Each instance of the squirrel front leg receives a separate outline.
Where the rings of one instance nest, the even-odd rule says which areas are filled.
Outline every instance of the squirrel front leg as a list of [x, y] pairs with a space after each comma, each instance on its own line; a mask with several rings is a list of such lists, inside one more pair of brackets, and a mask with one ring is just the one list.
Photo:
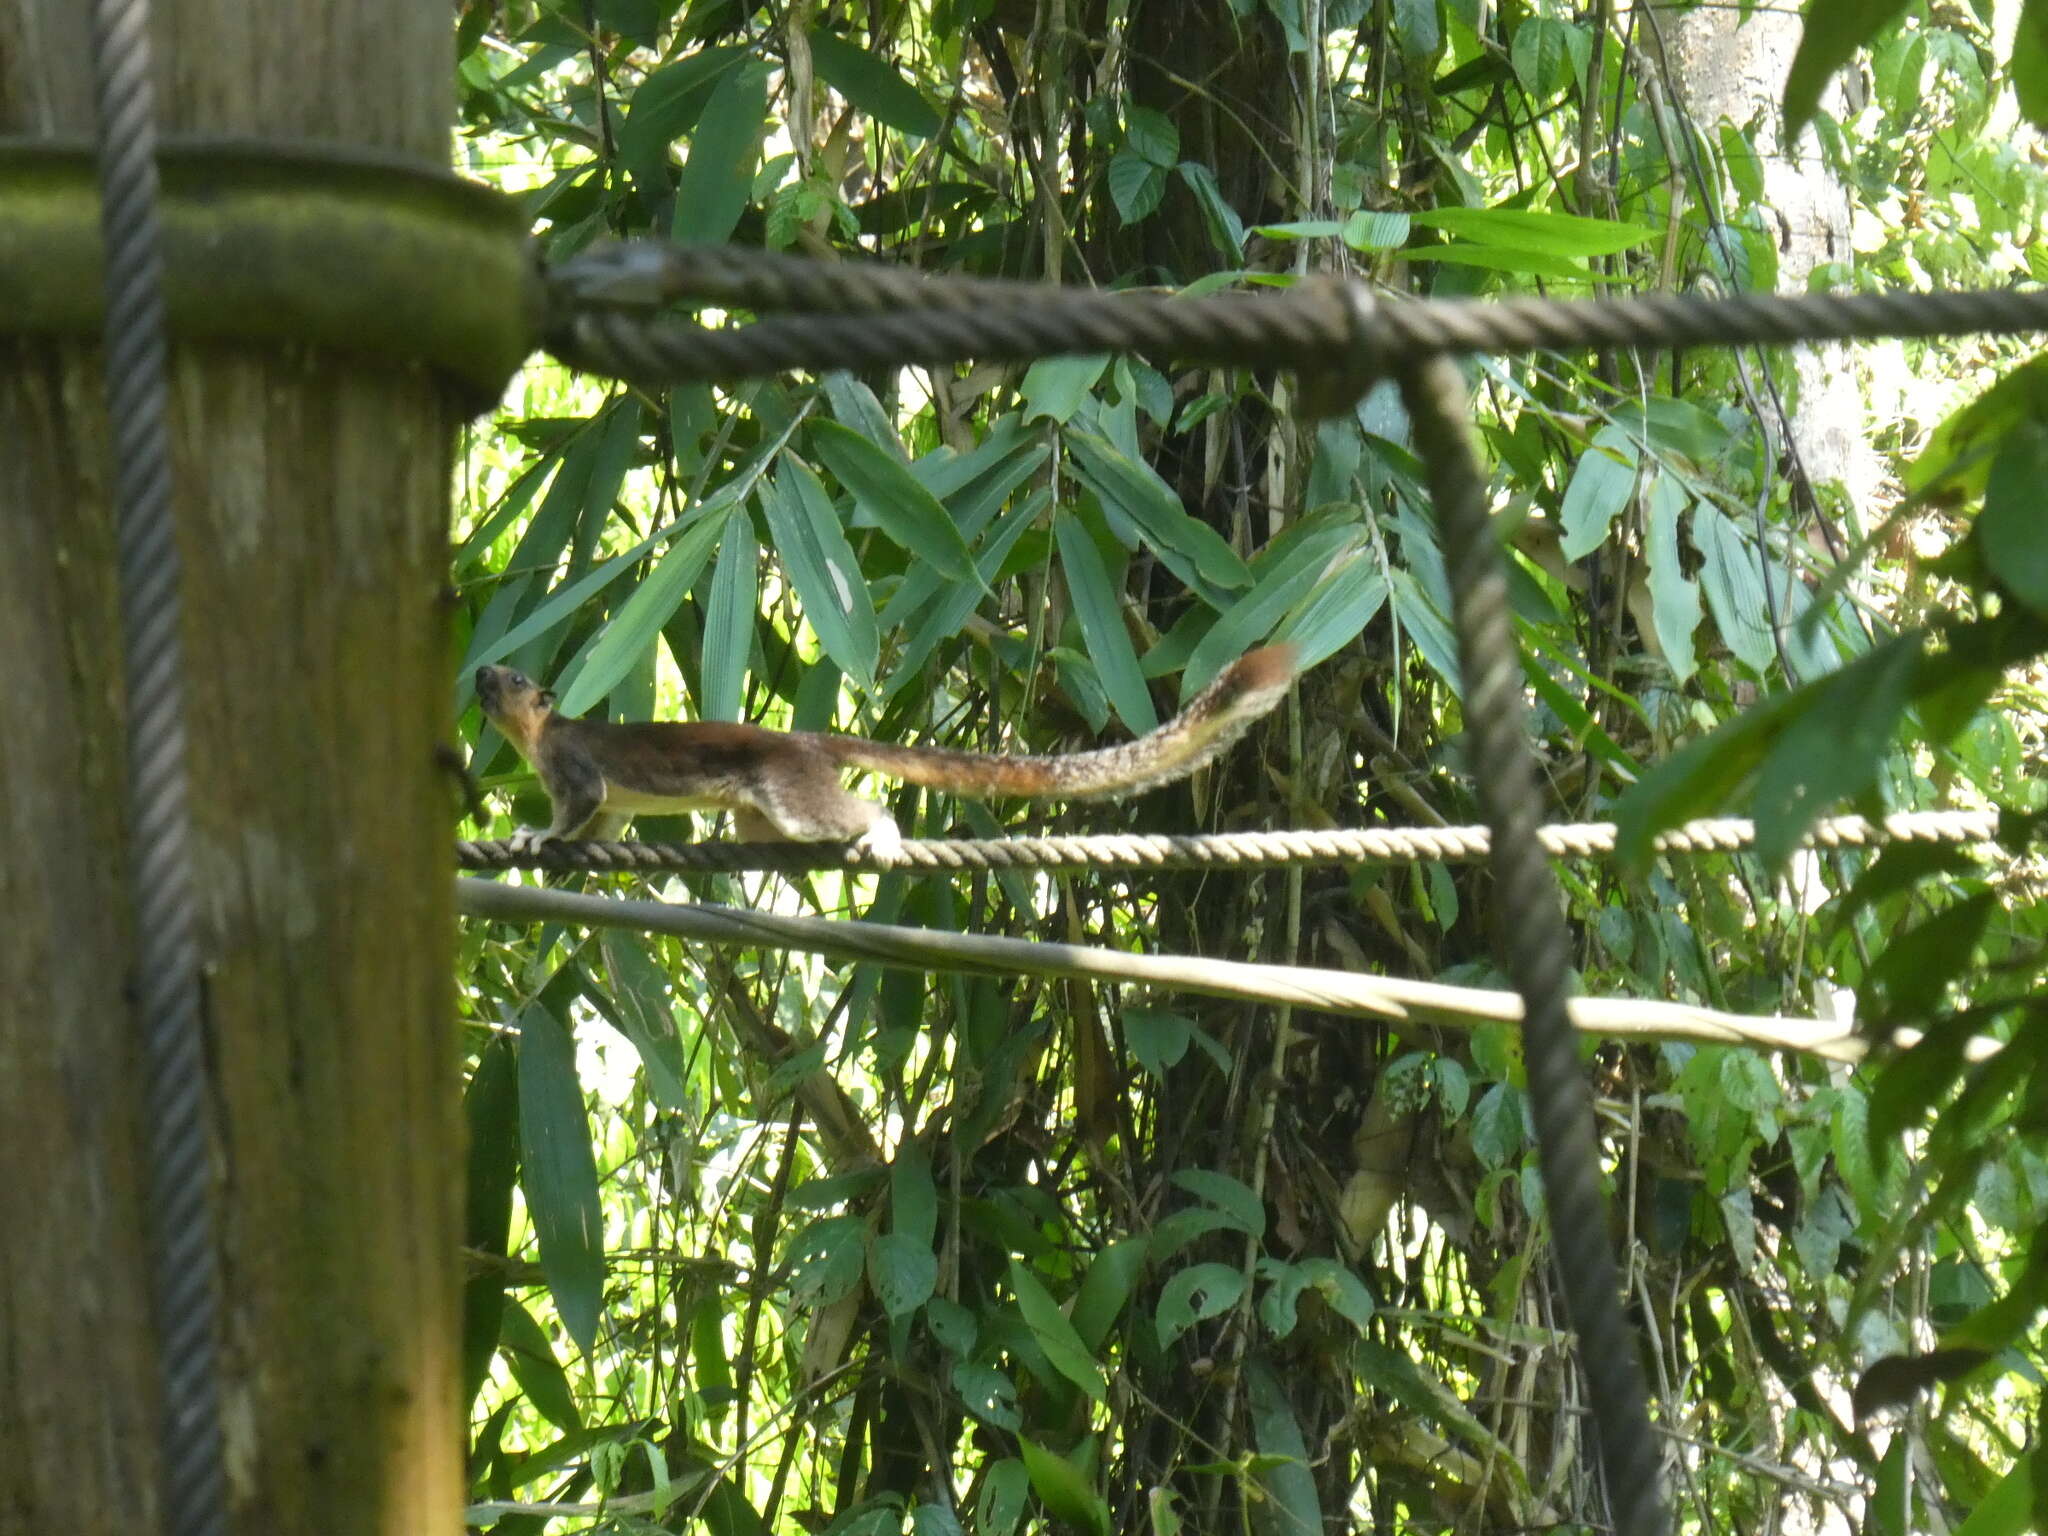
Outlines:
[[552, 744], [534, 764], [550, 797], [554, 816], [546, 829], [520, 828], [510, 840], [514, 852], [532, 852], [550, 841], [583, 837], [600, 818], [605, 796], [604, 777], [594, 760], [586, 753], [569, 744]]

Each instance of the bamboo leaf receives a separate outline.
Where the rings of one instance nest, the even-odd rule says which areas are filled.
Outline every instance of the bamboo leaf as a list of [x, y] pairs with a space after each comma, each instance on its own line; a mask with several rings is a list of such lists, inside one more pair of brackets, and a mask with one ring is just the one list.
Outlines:
[[586, 1357], [594, 1353], [602, 1305], [604, 1270], [602, 1222], [590, 1127], [577, 1070], [572, 1036], [544, 1005], [534, 1001], [521, 1012], [518, 1084], [524, 1192], [539, 1244], [541, 1266], [564, 1326]]
[[917, 559], [927, 560], [951, 579], [978, 583], [972, 560], [959, 531], [943, 506], [901, 460], [836, 422], [810, 422], [809, 439], [817, 455], [888, 536]]
[[1054, 529], [1069, 594], [1092, 660], [1115, 710], [1133, 732], [1141, 734], [1155, 728], [1158, 719], [1121, 614], [1119, 603], [1094, 541], [1076, 517], [1062, 511], [1054, 516]]
[[749, 518], [739, 516], [728, 519], [706, 604], [704, 645], [701, 666], [700, 719], [737, 721], [741, 715], [746, 671], [750, 658], [757, 613], [758, 550]]
[[873, 691], [879, 648], [878, 630], [865, 579], [828, 493], [813, 472], [799, 460], [786, 456], [781, 472], [763, 487], [758, 499], [777, 553], [803, 605], [803, 613], [827, 654], [864, 693]]

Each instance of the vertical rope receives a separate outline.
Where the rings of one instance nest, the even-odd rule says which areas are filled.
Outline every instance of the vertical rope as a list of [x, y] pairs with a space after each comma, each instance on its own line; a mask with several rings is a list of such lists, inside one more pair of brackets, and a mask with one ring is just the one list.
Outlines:
[[210, 1198], [208, 1084], [192, 877], [180, 634], [180, 572], [172, 511], [165, 316], [147, 0], [95, 0], [93, 42], [105, 259], [105, 374], [111, 443], [128, 727], [129, 867], [133, 966], [131, 994], [141, 1041], [149, 1212], [148, 1247], [161, 1381], [162, 1530], [169, 1536], [220, 1536], [227, 1528], [218, 1371], [219, 1279]]
[[1664, 1536], [1670, 1529], [1659, 1447], [1651, 1424], [1636, 1338], [1624, 1315], [1602, 1188], [1592, 1097], [1566, 1009], [1569, 941], [1558, 888], [1538, 836], [1539, 804], [1535, 757], [1527, 737], [1520, 652], [1511, 624], [1505, 565], [1487, 509], [1485, 473], [1467, 422], [1467, 391], [1456, 363], [1437, 355], [1404, 367], [1400, 382], [1430, 479], [1456, 612], [1469, 760], [1491, 835], [1490, 862], [1505, 920], [1497, 926], [1503, 965], [1524, 1000], [1523, 1054], [1556, 1262], [1588, 1387], [1610, 1504], [1621, 1536]]

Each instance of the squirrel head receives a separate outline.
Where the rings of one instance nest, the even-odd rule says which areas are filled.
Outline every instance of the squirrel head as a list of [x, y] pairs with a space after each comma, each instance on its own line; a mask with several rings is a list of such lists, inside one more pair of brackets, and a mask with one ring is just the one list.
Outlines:
[[478, 699], [485, 714], [522, 754], [528, 754], [546, 721], [554, 712], [555, 696], [552, 691], [540, 687], [520, 672], [510, 667], [487, 665], [477, 669], [474, 679]]

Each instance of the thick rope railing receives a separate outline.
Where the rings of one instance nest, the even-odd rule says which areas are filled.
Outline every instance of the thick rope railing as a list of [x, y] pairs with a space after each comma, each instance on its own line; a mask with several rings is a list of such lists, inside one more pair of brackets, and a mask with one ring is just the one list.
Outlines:
[[1487, 475], [1470, 422], [1465, 378], [1451, 359], [1436, 353], [1403, 367], [1400, 383], [1442, 534], [1458, 644], [1467, 752], [1480, 805], [1491, 832], [1489, 864], [1507, 920], [1493, 925], [1495, 949], [1524, 1003], [1522, 1052], [1555, 1268], [1574, 1330], [1610, 1506], [1620, 1536], [1664, 1536], [1671, 1528], [1660, 1443], [1651, 1424], [1638, 1338], [1623, 1309], [1621, 1273], [1610, 1232], [1592, 1090], [1578, 1055], [1569, 1009], [1571, 945], [1560, 887], [1540, 842], [1538, 764], [1528, 725], [1520, 651], [1512, 626], [1505, 557], [1489, 515]]
[[[716, 840], [676, 843], [574, 841], [547, 844], [537, 851], [515, 850], [510, 840], [459, 840], [455, 845], [457, 867], [470, 871], [561, 870], [734, 873], [842, 870], [931, 874], [979, 870], [1181, 869], [1474, 861], [1487, 857], [1491, 842], [1486, 826], [1465, 826], [1278, 831], [1187, 835], [1115, 834], [948, 840], [904, 840], [899, 854], [887, 858], [841, 844], [751, 843]], [[1876, 821], [1858, 815], [1823, 818], [1807, 833], [1802, 846], [1823, 849], [1874, 847], [1897, 842], [1944, 844], [1996, 843], [2000, 833], [1996, 811], [1920, 811], [1897, 813]], [[1744, 818], [1702, 818], [1655, 835], [1652, 847], [1660, 854], [1732, 853], [1754, 847], [1755, 823]], [[1584, 859], [1610, 855], [1617, 845], [1613, 822], [1542, 825], [1536, 841], [1551, 857]]]
[[151, 1300], [161, 1386], [159, 1445], [160, 1521], [138, 1520], [172, 1536], [219, 1536], [229, 1525], [219, 1375], [220, 1279], [211, 1200], [209, 1087], [191, 847], [182, 663], [180, 573], [172, 500], [166, 322], [148, 4], [143, 0], [96, 0], [92, 40], [105, 264], [105, 369], [127, 712], [128, 876], [133, 933], [130, 987], [140, 1044]]
[[[869, 370], [915, 363], [1024, 360], [1069, 353], [1123, 351], [1165, 361], [1296, 369], [1309, 379], [1313, 404], [1332, 410], [1405, 362], [1440, 354], [1774, 343], [2048, 329], [2048, 289], [1791, 295], [1658, 294], [1589, 300], [1385, 300], [1355, 281], [1312, 277], [1285, 291], [1184, 299], [1153, 291], [1110, 292], [1013, 282], [928, 277], [861, 263], [820, 263], [774, 253], [663, 246], [653, 243], [600, 249], [551, 273], [546, 346], [571, 367], [645, 383], [705, 382], [807, 369]], [[649, 307], [686, 301], [745, 307], [774, 317], [713, 329]]]

